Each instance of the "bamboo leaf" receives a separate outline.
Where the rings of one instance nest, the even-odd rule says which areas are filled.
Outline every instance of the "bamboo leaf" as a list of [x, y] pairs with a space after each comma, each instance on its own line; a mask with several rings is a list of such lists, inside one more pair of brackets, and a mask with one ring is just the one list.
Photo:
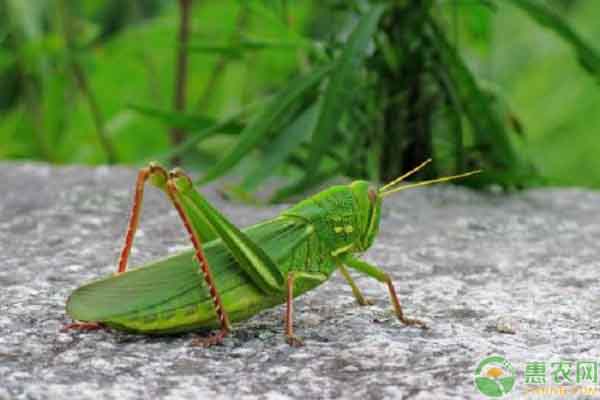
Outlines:
[[303, 46], [307, 46], [307, 44], [301, 41], [277, 40], [258, 38], [251, 38], [247, 37], [242, 39], [238, 42], [230, 45], [210, 44], [195, 44], [188, 46], [189, 51], [193, 52], [219, 54], [232, 58], [241, 58], [244, 53], [250, 52], [274, 49], [279, 50], [295, 50]]
[[539, 24], [553, 31], [570, 44], [574, 49], [581, 64], [589, 73], [595, 75], [600, 81], [600, 53], [579, 36], [575, 30], [570, 26], [564, 18], [549, 8], [533, 0], [508, 0], [513, 4], [525, 12], [535, 21]]
[[248, 49], [258, 50], [273, 49], [287, 49], [294, 50], [301, 46], [306, 46], [310, 43], [300, 40], [279, 40], [262, 38], [258, 38], [246, 36], [240, 42], [242, 46]]
[[226, 56], [233, 59], [237, 58], [241, 58], [243, 50], [237, 46], [232, 45], [230, 46], [226, 45], [204, 44], [194, 44], [187, 47], [191, 53], [200, 53], [217, 54], [221, 55]]
[[185, 141], [174, 148], [162, 154], [155, 155], [149, 158], [147, 161], [152, 161], [167, 162], [175, 156], [180, 155], [184, 153], [203, 140], [222, 132], [227, 131], [230, 125], [236, 123], [236, 118], [232, 117], [216, 124], [194, 133], [189, 132], [188, 137]]
[[[219, 121], [209, 117], [195, 114], [189, 114], [173, 111], [167, 111], [139, 105], [129, 105], [128, 108], [150, 117], [158, 119], [163, 123], [169, 127], [179, 128], [192, 131], [205, 130], [220, 125]], [[243, 126], [235, 121], [228, 121], [230, 122], [220, 127], [219, 132], [231, 134], [238, 134], [243, 128]]]
[[9, 29], [6, 27], [0, 27], [0, 44], [3, 44], [9, 34]]
[[263, 111], [241, 132], [239, 141], [232, 150], [202, 177], [198, 183], [202, 184], [209, 182], [223, 175], [238, 163], [246, 154], [252, 150], [266, 138], [273, 126], [289, 107], [304, 96], [307, 92], [315, 87], [331, 69], [330, 66], [314, 69], [308, 76], [301, 76], [290, 83], [287, 88], [274, 97], [267, 105]]
[[13, 66], [16, 60], [16, 57], [8, 51], [2, 48], [0, 48], [0, 71], [4, 72], [3, 70], [5, 69]]
[[351, 87], [354, 75], [359, 67], [365, 52], [378, 25], [379, 20], [385, 9], [385, 5], [377, 5], [361, 18], [357, 25], [351, 33], [342, 51], [341, 57], [337, 60], [329, 82], [321, 100], [322, 104], [314, 130], [312, 134], [311, 148], [304, 177], [288, 186], [281, 189], [272, 197], [271, 202], [279, 202], [285, 198], [299, 193], [315, 185], [340, 170], [339, 165], [327, 172], [321, 172], [319, 168], [322, 160], [331, 147], [338, 121], [352, 102], [352, 92]]
[[495, 164], [510, 167], [518, 158], [511, 144], [503, 125], [494, 112], [491, 106], [490, 100], [479, 87], [476, 80], [461, 58], [447, 40], [441, 30], [431, 18], [428, 23], [432, 29], [434, 39], [444, 65], [441, 69], [447, 71], [447, 76], [446, 84], [456, 100], [461, 103], [456, 107], [463, 110], [473, 128], [477, 145], [488, 150]]
[[[499, 183], [507, 187], [535, 183], [539, 176], [531, 164], [525, 161], [516, 151], [510, 139], [508, 131], [493, 106], [493, 98], [480, 88], [476, 80], [454, 48], [449, 44], [444, 35], [433, 19], [428, 20], [433, 35], [434, 43], [437, 47], [443, 65], [441, 69], [447, 71], [447, 84], [457, 102], [456, 106], [458, 110], [462, 109], [473, 130], [475, 145], [474, 154], [480, 153], [482, 167], [486, 169], [484, 176], [469, 180], [469, 184], [480, 185], [482, 181]], [[488, 180], [493, 176], [496, 180]]]
[[287, 127], [269, 146], [269, 151], [256, 168], [247, 175], [241, 186], [244, 191], [248, 192], [252, 191], [271, 174], [273, 170], [283, 163], [286, 159], [302, 142], [308, 138], [309, 133], [313, 131], [318, 113], [320, 108], [320, 103], [316, 103], [308, 108]]
[[274, 28], [281, 32], [283, 35], [292, 37], [298, 40], [311, 42], [281, 20], [280, 13], [272, 7], [268, 7], [256, 1], [247, 1], [246, 4], [249, 10], [255, 15], [263, 19], [265, 23], [268, 23], [271, 28]]
[[377, 27], [379, 20], [385, 9], [384, 5], [377, 5], [372, 8], [368, 14], [364, 15], [350, 35], [332, 74], [322, 99], [323, 103], [319, 115], [315, 129], [312, 136], [311, 151], [305, 180], [313, 180], [317, 176], [316, 172], [324, 155], [332, 145], [332, 141], [339, 119], [351, 102], [351, 96], [348, 94], [353, 75], [359, 67], [366, 49]]
[[156, 155], [149, 160], [167, 161], [177, 155], [180, 155], [186, 152], [192, 148], [203, 139], [210, 137], [220, 132], [227, 132], [230, 126], [240, 125], [239, 132], [243, 129], [241, 124], [237, 121], [243, 120], [245, 116], [262, 107], [273, 97], [268, 96], [245, 106], [236, 112], [213, 125], [194, 133], [192, 130], [185, 141], [174, 148], [163, 154]]

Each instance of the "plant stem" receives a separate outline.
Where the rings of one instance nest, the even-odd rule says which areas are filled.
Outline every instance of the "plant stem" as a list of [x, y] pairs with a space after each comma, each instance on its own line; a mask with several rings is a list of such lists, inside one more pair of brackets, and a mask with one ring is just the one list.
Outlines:
[[71, 68], [74, 74], [77, 84], [77, 85], [87, 100], [94, 122], [99, 141], [106, 155], [108, 164], [114, 164], [117, 160], [116, 154], [113, 146], [106, 132], [104, 118], [101, 110], [95, 95], [91, 89], [84, 71], [82, 67], [78, 62], [73, 60], [71, 63]]
[[86, 99], [91, 112], [99, 141], [102, 148], [106, 156], [108, 164], [114, 164], [117, 160], [116, 152], [112, 143], [108, 137], [105, 126], [105, 121], [101, 110], [95, 95], [89, 84], [85, 71], [77, 59], [75, 45], [73, 41], [74, 35], [70, 10], [68, 9], [67, 0], [61, 2], [61, 8], [63, 20], [65, 40], [68, 51], [69, 61], [69, 66], [73, 73], [75, 80], [77, 86]]
[[30, 114], [32, 121], [32, 127], [39, 153], [44, 161], [53, 162], [55, 161], [46, 136], [44, 134], [44, 122], [43, 111], [40, 105], [40, 92], [36, 87], [36, 83], [33, 76], [31, 76], [24, 72], [20, 60], [19, 63], [19, 70], [23, 77], [25, 98], [26, 111]]
[[[175, 85], [174, 110], [178, 112], [185, 112], [186, 104], [186, 90], [188, 74], [187, 64], [188, 60], [187, 48], [189, 39], [190, 25], [190, 15], [192, 0], [179, 0], [180, 18], [177, 48], [177, 61], [175, 75]], [[183, 142], [185, 138], [185, 130], [175, 127], [171, 129], [171, 142], [174, 147]], [[180, 163], [180, 157], [174, 156], [171, 161], [175, 165]]]

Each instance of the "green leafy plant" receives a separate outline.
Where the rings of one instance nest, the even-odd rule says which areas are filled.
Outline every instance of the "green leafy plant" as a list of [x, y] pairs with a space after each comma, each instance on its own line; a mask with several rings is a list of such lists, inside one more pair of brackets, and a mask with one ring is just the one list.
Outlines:
[[[172, 2], [149, 0], [95, 2], [90, 0], [0, 0], [0, 158], [33, 158], [58, 163], [142, 163], [152, 159], [193, 170], [200, 184], [230, 175], [227, 194], [254, 202], [256, 193], [275, 188], [268, 200], [277, 202], [314, 189], [333, 176], [389, 181], [429, 157], [435, 162], [416, 179], [483, 169], [485, 173], [460, 182], [477, 188], [494, 184], [508, 189], [548, 183], [546, 162], [530, 149], [529, 117], [512, 105], [495, 75], [486, 73], [478, 57], [511, 40], [494, 36], [496, 16], [506, 10], [523, 16], [528, 31], [544, 28], [553, 39], [567, 44], [585, 71], [597, 79], [600, 75], [600, 55], [567, 21], [567, 10], [581, 10], [581, 5], [560, 0], [456, 1], [430, 0], [373, 0], [301, 2], [256, 0], [210, 3], [187, 0]], [[512, 65], [512, 79], [523, 64], [518, 55]], [[509, 64], [506, 49], [499, 67]], [[591, 109], [594, 101], [588, 94], [587, 109]], [[569, 115], [571, 123], [579, 117]]]
[[[407, 1], [331, 3], [322, 12], [342, 23], [324, 39], [312, 39], [295, 32], [296, 47], [304, 49], [311, 61], [309, 70], [293, 80], [253, 115], [227, 153], [200, 178], [199, 182], [205, 183], [222, 176], [252, 154], [261, 154], [256, 168], [246, 169], [241, 184], [231, 192], [245, 198], [278, 169], [295, 170], [293, 182], [279, 189], [270, 200], [279, 201], [308, 190], [335, 175], [387, 181], [427, 158], [434, 158], [434, 165], [425, 174], [431, 176], [461, 172], [478, 167], [487, 172], [463, 182], [468, 185], [479, 186], [498, 184], [505, 188], [516, 188], [542, 183], [543, 179], [533, 166], [517, 149], [522, 127], [517, 116], [505, 105], [501, 95], [477, 78], [451, 40], [453, 10], [435, 1]], [[575, 33], [564, 20], [549, 8], [533, 0], [509, 0], [536, 22], [554, 31], [573, 47], [579, 59], [588, 72], [600, 76], [597, 52]], [[227, 54], [234, 55], [257, 50], [237, 41], [237, 47], [227, 47]], [[253, 2], [253, 8], [276, 19], [274, 11]], [[493, 12], [501, 4], [482, 0], [479, 5]]]

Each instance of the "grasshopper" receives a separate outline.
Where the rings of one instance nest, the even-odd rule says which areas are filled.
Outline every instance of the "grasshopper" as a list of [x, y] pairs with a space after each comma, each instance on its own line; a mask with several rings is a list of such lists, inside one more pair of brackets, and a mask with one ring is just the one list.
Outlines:
[[[379, 268], [356, 257], [370, 247], [378, 234], [383, 198], [401, 190], [468, 176], [478, 171], [400, 186], [402, 180], [424, 167], [430, 159], [412, 170], [378, 189], [371, 189], [367, 181], [355, 181], [348, 185], [333, 186], [293, 206], [274, 218], [240, 230], [211, 205], [193, 186], [191, 179], [179, 168], [168, 172], [158, 164], [152, 163], [138, 172], [132, 209], [116, 274], [80, 287], [71, 294], [66, 305], [67, 314], [75, 321], [64, 328], [86, 330], [108, 327], [119, 330], [148, 334], [167, 334], [218, 328], [217, 333], [193, 340], [193, 344], [207, 346], [220, 343], [232, 329], [232, 323], [242, 321], [265, 309], [286, 303], [285, 324], [285, 340], [294, 347], [303, 343], [293, 332], [293, 299], [325, 282], [338, 269], [351, 288], [359, 305], [373, 304], [363, 296], [346, 267], [353, 269], [386, 284], [396, 317], [404, 324], [427, 328], [426, 323], [405, 316], [390, 276]], [[193, 245], [191, 249], [127, 272], [128, 259], [140, 216], [145, 186], [148, 182], [164, 191], [180, 217]]]

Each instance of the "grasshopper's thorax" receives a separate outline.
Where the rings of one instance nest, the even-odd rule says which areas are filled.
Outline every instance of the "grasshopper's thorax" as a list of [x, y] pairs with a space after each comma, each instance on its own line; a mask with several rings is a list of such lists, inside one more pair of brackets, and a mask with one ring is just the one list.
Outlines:
[[372, 243], [378, 230], [381, 200], [374, 191], [370, 191], [368, 181], [356, 181], [349, 185], [334, 186], [303, 201], [282, 214], [304, 219], [312, 225], [321, 242], [326, 245], [329, 253], [335, 255], [347, 252], [361, 252], [366, 250]]

